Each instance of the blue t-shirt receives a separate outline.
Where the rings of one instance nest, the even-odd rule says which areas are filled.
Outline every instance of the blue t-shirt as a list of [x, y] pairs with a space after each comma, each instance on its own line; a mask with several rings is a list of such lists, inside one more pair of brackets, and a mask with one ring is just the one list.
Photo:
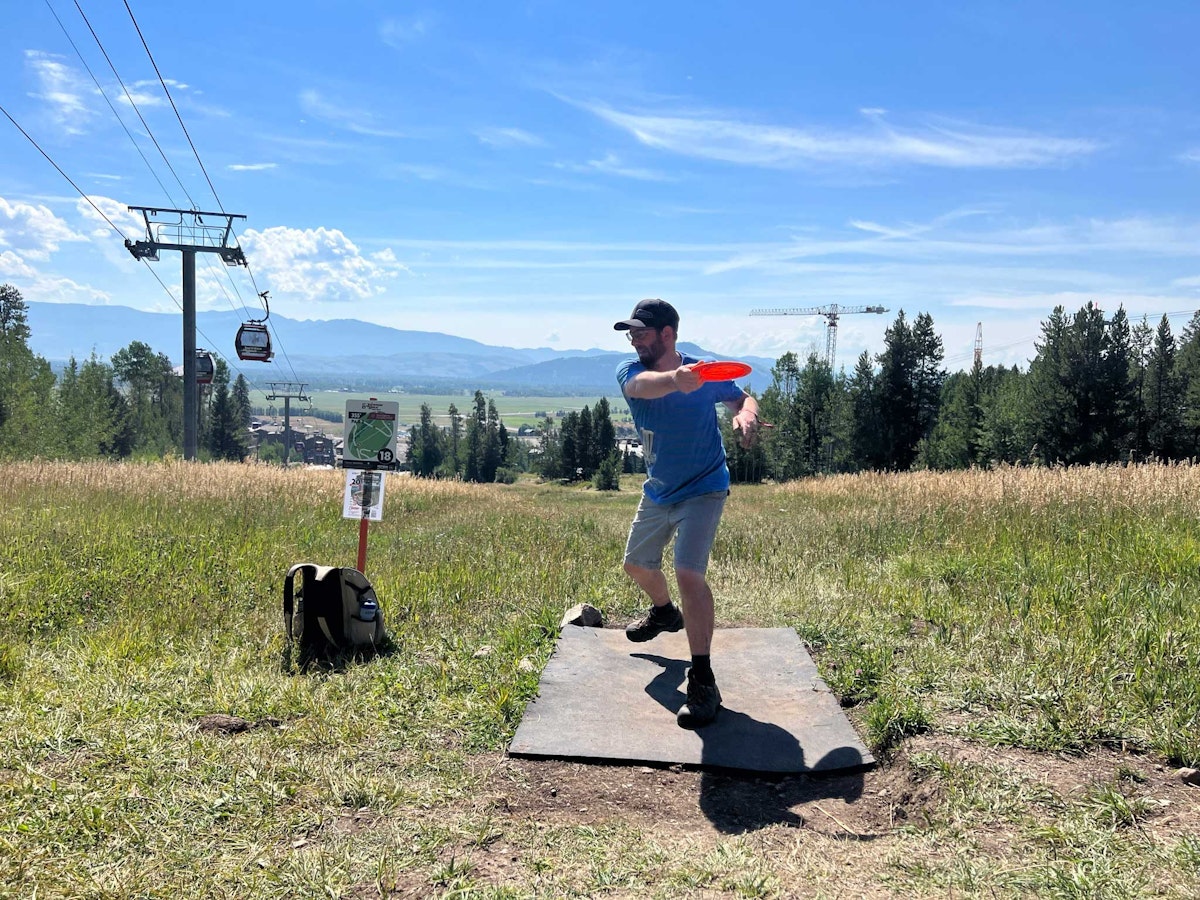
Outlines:
[[[686, 393], [675, 391], [657, 399], [626, 398], [635, 424], [641, 437], [648, 477], [643, 486], [645, 497], [658, 504], [670, 504], [711, 492], [727, 490], [730, 483], [725, 451], [715, 407], [717, 403], [741, 398], [744, 393], [733, 381], [704, 382], [697, 391]], [[647, 369], [636, 358], [623, 362], [617, 369], [617, 379], [623, 393], [626, 382]], [[683, 364], [697, 363], [699, 359], [681, 354]]]

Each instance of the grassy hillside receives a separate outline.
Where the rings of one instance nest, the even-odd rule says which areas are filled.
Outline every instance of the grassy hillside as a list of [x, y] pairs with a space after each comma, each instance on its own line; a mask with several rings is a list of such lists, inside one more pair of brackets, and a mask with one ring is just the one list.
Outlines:
[[619, 566], [637, 483], [616, 494], [532, 484], [485, 486], [390, 479], [383, 521], [372, 525], [367, 570], [384, 604], [394, 646], [385, 655], [299, 672], [285, 653], [279, 608], [282, 575], [293, 561], [354, 564], [358, 525], [341, 518], [343, 473], [229, 465], [66, 465], [0, 464], [0, 897], [791, 897], [1193, 897], [1200, 893], [1200, 789], [1183, 783], [1176, 769], [1200, 764], [1200, 543], [1200, 467], [1151, 467], [843, 477], [734, 490], [710, 568], [720, 626], [795, 626], [881, 766], [846, 777], [761, 780], [729, 774], [509, 760], [503, 754], [551, 652], [563, 610], [587, 601], [621, 625], [643, 606]]

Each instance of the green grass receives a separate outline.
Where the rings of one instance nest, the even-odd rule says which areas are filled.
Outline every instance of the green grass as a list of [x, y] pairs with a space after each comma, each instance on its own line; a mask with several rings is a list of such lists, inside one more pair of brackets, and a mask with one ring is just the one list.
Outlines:
[[[563, 609], [588, 601], [620, 621], [643, 605], [619, 568], [625, 533], [637, 499], [634, 479], [617, 494], [531, 483], [488, 486], [392, 480], [383, 521], [371, 527], [367, 570], [385, 606], [393, 649], [380, 657], [301, 673], [287, 663], [279, 610], [282, 575], [293, 562], [354, 563], [358, 527], [341, 518], [342, 473], [228, 465], [11, 465], [0, 471], [0, 897], [613, 896], [838, 896], [839, 872], [853, 872], [870, 896], [1090, 897], [1193, 896], [1200, 890], [1200, 844], [1195, 833], [1156, 838], [1143, 826], [1161, 811], [1141, 790], [1138, 764], [1071, 796], [1006, 770], [931, 755], [899, 756], [915, 735], [939, 734], [975, 746], [1070, 754], [1119, 745], [1165, 766], [1200, 764], [1200, 548], [1193, 528], [1200, 510], [1200, 474], [1188, 468], [867, 476], [735, 489], [710, 566], [720, 626], [794, 626], [884, 766], [903, 765], [934, 800], [868, 845], [832, 842], [774, 826], [759, 834], [705, 838], [609, 817], [600, 824], [511, 816], [480, 802], [552, 651]], [[239, 716], [258, 726], [236, 736], [200, 730], [197, 720], [213, 712]], [[513, 860], [500, 880], [485, 877], [480, 859], [501, 845]], [[980, 829], [1004, 832], [1004, 847], [979, 842]]]

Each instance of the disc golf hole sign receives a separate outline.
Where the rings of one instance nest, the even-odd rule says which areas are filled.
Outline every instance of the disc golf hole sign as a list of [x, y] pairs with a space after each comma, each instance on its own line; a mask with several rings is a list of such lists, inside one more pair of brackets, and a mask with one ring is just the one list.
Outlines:
[[346, 406], [343, 451], [343, 468], [390, 470], [398, 469], [397, 439], [399, 403], [395, 401], [370, 400], [348, 400]]

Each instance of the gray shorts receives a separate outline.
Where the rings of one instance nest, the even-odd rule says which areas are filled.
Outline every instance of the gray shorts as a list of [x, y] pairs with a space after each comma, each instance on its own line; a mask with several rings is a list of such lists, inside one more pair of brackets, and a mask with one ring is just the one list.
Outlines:
[[623, 561], [647, 569], [661, 569], [664, 549], [674, 533], [674, 565], [676, 569], [685, 569], [703, 574], [707, 568], [709, 557], [728, 492], [724, 490], [704, 494], [672, 504], [659, 505], [649, 500], [643, 495], [629, 533]]

